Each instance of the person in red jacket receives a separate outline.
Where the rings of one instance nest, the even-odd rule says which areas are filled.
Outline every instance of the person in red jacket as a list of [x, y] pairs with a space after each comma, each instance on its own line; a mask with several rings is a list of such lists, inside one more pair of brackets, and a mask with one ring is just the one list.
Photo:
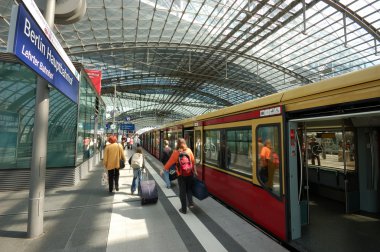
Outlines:
[[[172, 165], [176, 164], [176, 171], [178, 176], [179, 190], [181, 204], [181, 208], [178, 210], [185, 215], [187, 210], [187, 203], [190, 209], [194, 206], [192, 196], [193, 174], [197, 175], [195, 167], [195, 161], [193, 153], [190, 148], [187, 147], [185, 139], [179, 138], [177, 141], [177, 150], [174, 150], [168, 161], [166, 163], [164, 167], [165, 170], [168, 171]], [[189, 157], [191, 169], [191, 173], [186, 173], [182, 170], [179, 160], [180, 156]], [[186, 198], [188, 199], [186, 203]]]

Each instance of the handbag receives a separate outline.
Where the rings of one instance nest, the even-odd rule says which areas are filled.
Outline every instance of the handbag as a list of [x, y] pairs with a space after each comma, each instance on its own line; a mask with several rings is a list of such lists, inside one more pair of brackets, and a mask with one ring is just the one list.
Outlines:
[[170, 167], [169, 172], [169, 180], [171, 181], [177, 179], [176, 165], [174, 163], [174, 165]]
[[107, 172], [103, 172], [102, 174], [101, 181], [101, 185], [104, 186], [108, 186], [108, 174]]
[[123, 159], [120, 159], [120, 165], [119, 169], [121, 169], [125, 168], [125, 163]]
[[[119, 169], [121, 169], [125, 168], [125, 163], [123, 159], [120, 159], [119, 164]], [[121, 153], [122, 152], [124, 152], [123, 147], [120, 143], [119, 145]]]

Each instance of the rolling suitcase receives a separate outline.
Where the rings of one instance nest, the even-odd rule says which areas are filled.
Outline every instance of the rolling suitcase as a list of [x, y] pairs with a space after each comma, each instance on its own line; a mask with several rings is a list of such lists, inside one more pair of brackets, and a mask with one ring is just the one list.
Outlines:
[[[148, 180], [148, 174], [146, 174], [143, 178], [140, 184], [141, 204], [143, 205], [149, 203], [156, 203], [158, 199], [158, 193], [157, 186], [155, 180]], [[145, 176], [145, 180], [144, 178]]]

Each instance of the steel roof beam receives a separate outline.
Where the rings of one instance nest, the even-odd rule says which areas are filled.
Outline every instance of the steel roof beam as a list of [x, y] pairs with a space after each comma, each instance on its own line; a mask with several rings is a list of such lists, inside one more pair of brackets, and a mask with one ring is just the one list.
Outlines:
[[377, 41], [380, 41], [380, 31], [378, 30], [364, 19], [364, 18], [360, 16], [355, 12], [343, 4], [338, 1], [334, 0], [321, 0], [324, 2], [328, 5], [334, 8], [338, 11], [344, 14], [355, 22], [361, 27], [374, 37]]
[[[236, 90], [243, 91], [252, 94], [257, 94], [258, 86], [262, 85], [266, 85], [266, 83], [260, 83], [256, 81], [252, 80], [238, 80], [227, 78], [220, 78], [211, 76], [203, 77], [199, 75], [195, 74], [188, 74], [188, 76], [169, 76], [172, 78], [178, 78], [178, 83], [182, 80], [193, 81], [204, 81], [208, 82], [217, 86], [222, 86], [228, 88], [232, 88]], [[132, 80], [143, 80], [155, 77], [161, 78], [160, 77], [164, 78], [167, 76], [144, 76], [138, 75], [136, 76], [131, 76], [102, 79], [102, 84], [103, 88], [110, 86], [114, 86], [114, 83], [117, 83], [118, 86], [129, 86], [128, 82]], [[159, 83], [155, 82], [154, 85], [163, 85]], [[266, 90], [269, 92], [273, 92], [273, 90]], [[238, 85], [241, 83], [246, 85]], [[168, 80], [171, 81], [171, 79]], [[148, 83], [148, 81], [145, 82]]]
[[[168, 103], [165, 100], [157, 98], [158, 99], [153, 98], [149, 98], [145, 96], [141, 97], [137, 95], [129, 95], [125, 93], [122, 93], [117, 95], [118, 98], [120, 98], [128, 100], [139, 101], [150, 102], [158, 104]], [[218, 109], [224, 107], [223, 105], [207, 104], [201, 101], [199, 102], [184, 102], [180, 104], [183, 106], [195, 107], [199, 108], [216, 109]], [[113, 98], [114, 96], [113, 94], [109, 93], [107, 94], [102, 94], [102, 96], [107, 97]], [[173, 104], [178, 105], [177, 103], [173, 103]]]
[[[143, 89], [142, 88], [142, 86], [145, 90], [148, 89], [152, 90], [159, 89], [165, 89], [177, 91], [180, 91], [184, 93], [183, 97], [184, 96], [189, 92], [195, 93], [205, 97], [211, 98], [220, 104], [224, 106], [230, 106], [233, 104], [232, 103], [221, 98], [215, 95], [197, 90], [190, 90], [185, 88], [181, 86], [163, 85], [152, 85], [148, 84], [150, 85], [135, 85], [121, 86], [117, 86], [116, 88], [118, 92], [126, 92]], [[102, 94], [111, 94], [114, 92], [114, 88], [111, 86], [109, 87], [103, 87], [102, 90]]]

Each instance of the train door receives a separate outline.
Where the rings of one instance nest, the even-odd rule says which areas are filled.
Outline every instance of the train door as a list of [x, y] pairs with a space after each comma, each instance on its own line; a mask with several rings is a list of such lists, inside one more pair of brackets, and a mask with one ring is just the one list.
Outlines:
[[204, 181], [204, 177], [203, 160], [203, 143], [202, 138], [203, 140], [203, 128], [201, 127], [195, 127], [194, 130], [194, 142], [195, 142], [193, 151], [194, 153], [196, 169], [197, 169], [198, 177], [200, 180]]
[[160, 133], [160, 142], [159, 151], [160, 149], [159, 154], [160, 154], [159, 159], [160, 161], [162, 158], [162, 151], [164, 147], [163, 141], [165, 140], [165, 136], [164, 131], [161, 130]]
[[[380, 153], [380, 114], [373, 113], [369, 116], [363, 113], [359, 114], [341, 115], [316, 118], [294, 119], [288, 122], [287, 133], [289, 137], [288, 142], [288, 180], [289, 232], [291, 240], [299, 239], [294, 242], [304, 248], [315, 249], [315, 244], [323, 243], [327, 247], [337, 249], [338, 245], [328, 238], [339, 232], [340, 238], [350, 240], [364, 239], [372, 242], [377, 239], [375, 233], [380, 232], [380, 227], [374, 223], [380, 222], [380, 163], [379, 159]], [[351, 244], [352, 248], [359, 249], [355, 244]]]
[[186, 141], [187, 146], [192, 150], [194, 151], [194, 130], [192, 129], [185, 129], [184, 132], [184, 138]]
[[287, 129], [288, 142], [287, 144], [288, 148], [288, 152], [286, 156], [288, 157], [288, 188], [289, 216], [290, 216], [288, 225], [289, 227], [289, 235], [290, 240], [294, 240], [301, 237], [301, 222], [302, 224], [301, 215], [301, 205], [303, 205], [303, 212], [307, 212], [309, 210], [304, 208], [308, 206], [308, 202], [301, 204], [301, 195], [303, 190], [301, 181], [303, 181], [303, 172], [302, 163], [303, 165], [302, 156], [298, 154], [301, 153], [301, 147], [299, 139], [298, 128], [298, 123], [294, 122], [289, 122]]
[[321, 197], [328, 198], [337, 202], [341, 202], [344, 206], [341, 212], [346, 213], [358, 210], [358, 174], [356, 168], [354, 154], [355, 138], [355, 130], [351, 122], [347, 120], [334, 119], [319, 121], [315, 120], [311, 121], [299, 119], [297, 123], [289, 123], [290, 134], [293, 139], [290, 143], [289, 154], [289, 159], [291, 171], [297, 175], [298, 196], [297, 200], [292, 202], [293, 204], [298, 203], [299, 207], [299, 219], [301, 226], [310, 224], [310, 205], [316, 203], [310, 201], [310, 193]]
[[380, 127], [362, 127], [358, 129], [358, 156], [363, 158], [358, 159], [359, 172], [361, 175], [359, 178], [360, 205], [360, 210], [372, 213], [380, 213], [380, 174], [380, 163], [379, 159], [380, 153]]

